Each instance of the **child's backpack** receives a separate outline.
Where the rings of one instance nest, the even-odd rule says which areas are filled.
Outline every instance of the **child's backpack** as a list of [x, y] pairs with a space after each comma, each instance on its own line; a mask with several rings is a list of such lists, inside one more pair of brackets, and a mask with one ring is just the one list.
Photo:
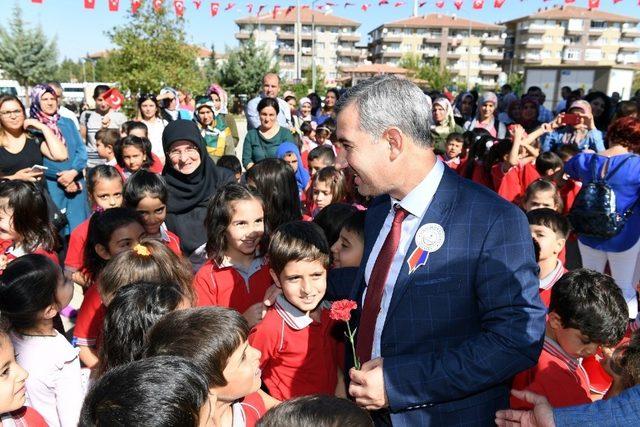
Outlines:
[[591, 159], [590, 166], [592, 177], [592, 181], [581, 188], [569, 213], [568, 218], [575, 232], [579, 235], [607, 239], [614, 237], [621, 231], [632, 212], [638, 202], [638, 199], [627, 209], [621, 213], [616, 212], [616, 196], [614, 191], [607, 182], [616, 174], [625, 162], [636, 155], [630, 155], [623, 159], [615, 168], [608, 172], [611, 158], [607, 158], [600, 174], [598, 174], [597, 155], [593, 154]]

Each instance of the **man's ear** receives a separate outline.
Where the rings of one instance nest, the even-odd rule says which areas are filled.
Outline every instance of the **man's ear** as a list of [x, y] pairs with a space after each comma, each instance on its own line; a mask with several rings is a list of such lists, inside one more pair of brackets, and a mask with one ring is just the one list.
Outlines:
[[389, 144], [390, 150], [390, 159], [394, 160], [399, 157], [405, 147], [404, 135], [399, 129], [395, 127], [391, 127], [385, 131], [383, 135], [383, 139]]
[[281, 285], [278, 276], [274, 270], [270, 268], [270, 270], [269, 271], [272, 278], [276, 287], [281, 289]]

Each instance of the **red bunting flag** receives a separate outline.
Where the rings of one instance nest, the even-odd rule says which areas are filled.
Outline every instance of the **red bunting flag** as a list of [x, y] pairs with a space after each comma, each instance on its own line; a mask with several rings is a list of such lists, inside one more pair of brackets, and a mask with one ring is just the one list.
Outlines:
[[197, 11], [198, 10], [199, 10], [201, 6], [202, 0], [193, 0], [193, 3]]
[[288, 6], [285, 12], [285, 16], [288, 16], [295, 8], [295, 6]]
[[497, 8], [501, 8], [503, 4], [504, 4], [506, 0], [494, 0], [494, 7]]
[[473, 8], [478, 10], [483, 8], [484, 4], [484, 0], [474, 0], [473, 3]]
[[141, 5], [141, 1], [143, 0], [132, 0], [131, 3], [131, 10], [133, 14], [136, 14]]
[[253, 10], [253, 5], [254, 4], [250, 3], [246, 5], [248, 14], [252, 14]]
[[457, 10], [459, 10], [461, 9], [463, 5], [463, 1], [461, 0], [455, 0], [454, 5], [455, 6]]
[[163, 5], [163, 0], [153, 0], [153, 8], [155, 12], [159, 12], [162, 9]]
[[598, 9], [600, 6], [600, 0], [589, 0], [588, 3], [588, 8], [591, 9]]
[[389, 3], [389, 1], [387, 0], [379, 0], [378, 5], [380, 6], [384, 5], [388, 5]]
[[95, 5], [95, 0], [84, 0], [84, 7], [87, 9], [94, 9]]
[[229, 4], [228, 2], [224, 10], [227, 11], [228, 11], [234, 8], [235, 4], [230, 2]]
[[260, 14], [261, 14], [265, 7], [265, 5], [260, 5], [257, 12], [257, 15], [260, 16]]
[[443, 8], [445, 4], [444, 0], [438, 0], [437, 2], [436, 0], [435, 6], [439, 8]]
[[571, 4], [575, 3], [575, 0], [565, 0], [565, 4]]
[[623, 0], [613, 0], [613, 3], [616, 4], [622, 1]]
[[345, 1], [344, 6], [345, 8], [350, 6], [354, 6], [354, 3], [346, 2]]
[[272, 12], [272, 16], [274, 20], [275, 20], [280, 8], [280, 6], [278, 5], [274, 5]]
[[212, 2], [210, 5], [210, 12], [212, 17], [214, 17], [218, 14], [219, 10], [220, 4], [219, 2]]
[[422, 2], [420, 2], [418, 6], [420, 8], [421, 8], [426, 5], [426, 1]]
[[41, 4], [43, 3], [43, 0], [32, 0], [32, 3], [36, 3]]
[[325, 4], [326, 6], [335, 7], [336, 5], [336, 3], [330, 2], [326, 2]]
[[103, 93], [103, 98], [105, 101], [112, 109], [117, 110], [121, 107], [124, 101], [124, 97], [118, 89], [114, 87], [110, 89]]
[[174, 8], [176, 16], [181, 17], [183, 16], [184, 12], [184, 0], [174, 0]]
[[400, 7], [405, 5], [405, 2], [396, 2], [395, 4], [394, 2], [394, 7]]
[[367, 11], [370, 6], [369, 4], [364, 4], [362, 5], [361, 6], [361, 10], [365, 12]]
[[119, 0], [109, 0], [108, 3], [108, 7], [109, 11], [114, 12], [118, 11], [119, 7]]

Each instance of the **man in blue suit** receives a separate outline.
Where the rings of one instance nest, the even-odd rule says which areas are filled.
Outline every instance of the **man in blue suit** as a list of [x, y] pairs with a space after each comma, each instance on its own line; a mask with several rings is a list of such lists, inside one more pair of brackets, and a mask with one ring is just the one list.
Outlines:
[[545, 324], [545, 312], [538, 295], [537, 267], [527, 220], [521, 211], [492, 192], [460, 177], [435, 157], [430, 134], [431, 112], [424, 95], [419, 88], [407, 80], [386, 76], [378, 76], [358, 84], [341, 97], [337, 106], [337, 137], [343, 145], [348, 163], [355, 170], [358, 189], [364, 195], [378, 196], [370, 204], [365, 223], [365, 250], [351, 297], [363, 308], [353, 315], [354, 326], [358, 326], [356, 352], [363, 363], [361, 370], [350, 370], [349, 392], [358, 405], [371, 411], [377, 425], [412, 426], [493, 425], [496, 410], [508, 407], [509, 383], [514, 375], [536, 363], [542, 346]]

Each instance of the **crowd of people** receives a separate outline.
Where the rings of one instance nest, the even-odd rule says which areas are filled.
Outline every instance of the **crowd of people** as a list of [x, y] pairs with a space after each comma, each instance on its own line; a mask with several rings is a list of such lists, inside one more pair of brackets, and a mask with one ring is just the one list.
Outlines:
[[[638, 405], [640, 377], [640, 342], [637, 288], [640, 278], [640, 120], [636, 101], [613, 100], [603, 93], [562, 88], [562, 100], [552, 109], [545, 108], [545, 93], [537, 86], [518, 97], [507, 84], [499, 92], [424, 92], [408, 80], [380, 75], [346, 90], [329, 89], [322, 100], [316, 93], [299, 99], [291, 92], [281, 95], [278, 75], [265, 74], [260, 94], [246, 104], [247, 134], [238, 142], [237, 123], [227, 110], [228, 93], [215, 82], [190, 105], [170, 86], [155, 94], [140, 94], [131, 120], [109, 103], [107, 85], [95, 87], [95, 108], [78, 116], [61, 105], [62, 88], [56, 81], [34, 86], [28, 108], [15, 96], [0, 96], [0, 417], [3, 426], [88, 426], [111, 425], [257, 426], [486, 425], [504, 425], [567, 425], [568, 413], [551, 409], [601, 402], [567, 412], [595, 414], [621, 402]], [[348, 325], [334, 316], [330, 303], [347, 299], [358, 305]], [[357, 327], [356, 342], [344, 340]]]

